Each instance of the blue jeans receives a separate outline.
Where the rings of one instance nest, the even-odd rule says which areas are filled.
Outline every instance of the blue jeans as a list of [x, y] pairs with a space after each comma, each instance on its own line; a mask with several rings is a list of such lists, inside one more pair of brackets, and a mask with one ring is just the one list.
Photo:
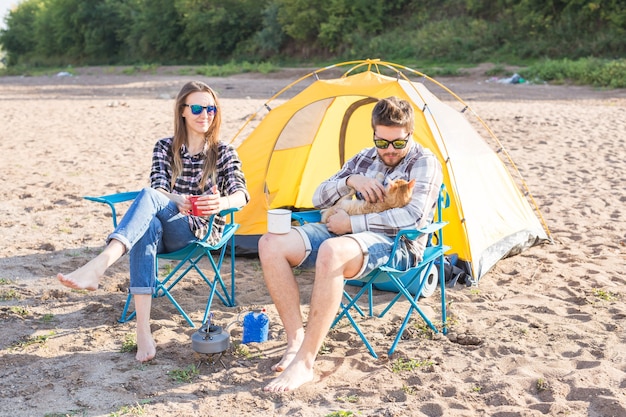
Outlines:
[[126, 248], [130, 262], [130, 284], [129, 293], [134, 294], [153, 294], [155, 290], [155, 282], [157, 275], [156, 254], [173, 252], [182, 248], [197, 240], [189, 225], [188, 216], [180, 213], [176, 205], [160, 192], [151, 188], [144, 188], [133, 202], [115, 230], [108, 236], [107, 243], [112, 239], [120, 241]]

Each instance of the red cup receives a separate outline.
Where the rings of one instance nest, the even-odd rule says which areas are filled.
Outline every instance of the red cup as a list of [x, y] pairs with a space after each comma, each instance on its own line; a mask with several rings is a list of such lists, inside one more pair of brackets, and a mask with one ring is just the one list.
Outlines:
[[195, 216], [200, 216], [202, 215], [201, 211], [197, 206], [197, 201], [200, 196], [189, 196], [189, 201], [191, 202], [192, 206], [190, 213], [191, 214]]

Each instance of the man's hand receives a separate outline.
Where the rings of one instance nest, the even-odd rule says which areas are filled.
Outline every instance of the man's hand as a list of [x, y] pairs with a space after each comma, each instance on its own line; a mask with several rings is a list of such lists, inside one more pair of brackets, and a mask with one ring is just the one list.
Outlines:
[[386, 192], [385, 188], [381, 182], [374, 178], [366, 177], [362, 175], [351, 175], [346, 182], [346, 184], [360, 193], [365, 200], [371, 203], [383, 201]]
[[341, 209], [337, 209], [335, 213], [328, 218], [326, 224], [328, 230], [333, 233], [339, 235], [347, 234], [352, 232], [350, 217], [347, 212]]

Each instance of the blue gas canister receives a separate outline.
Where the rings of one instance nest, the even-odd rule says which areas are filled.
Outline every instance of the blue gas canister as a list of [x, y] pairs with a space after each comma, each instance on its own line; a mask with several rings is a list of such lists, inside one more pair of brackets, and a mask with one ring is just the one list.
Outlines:
[[246, 314], [243, 319], [243, 330], [242, 343], [246, 344], [253, 342], [264, 342], [268, 340], [269, 319], [264, 308], [260, 312], [256, 311], [251, 311]]

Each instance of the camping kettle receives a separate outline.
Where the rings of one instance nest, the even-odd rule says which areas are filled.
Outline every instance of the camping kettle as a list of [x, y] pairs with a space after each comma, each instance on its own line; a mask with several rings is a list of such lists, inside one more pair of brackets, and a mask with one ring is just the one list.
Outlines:
[[191, 336], [193, 350], [198, 353], [213, 354], [222, 352], [229, 348], [230, 344], [230, 334], [219, 326], [211, 324], [211, 320], [213, 316], [212, 312], [206, 323], [203, 324], [202, 327]]

